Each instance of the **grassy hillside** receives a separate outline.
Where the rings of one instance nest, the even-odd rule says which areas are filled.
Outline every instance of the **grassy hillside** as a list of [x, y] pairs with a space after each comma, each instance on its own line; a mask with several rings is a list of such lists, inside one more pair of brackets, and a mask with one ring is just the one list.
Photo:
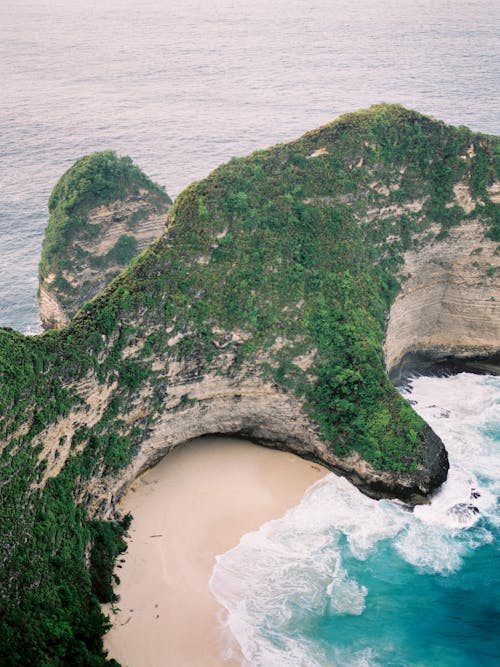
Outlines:
[[[169, 213], [167, 233], [140, 256], [100, 295], [87, 305], [64, 330], [30, 339], [10, 330], [0, 331], [0, 433], [5, 446], [0, 457], [0, 663], [8, 665], [105, 665], [100, 636], [105, 626], [96, 599], [110, 599], [109, 566], [121, 546], [121, 527], [115, 524], [89, 521], [86, 512], [90, 481], [116, 474], [131, 460], [162, 407], [169, 381], [153, 365], [168, 352], [179, 360], [196, 359], [199, 373], [209, 369], [221, 348], [213, 342], [223, 332], [237, 331], [242, 341], [235, 364], [251, 366], [256, 374], [297, 397], [332, 452], [341, 457], [356, 451], [376, 469], [411, 473], [424, 464], [427, 427], [392, 387], [385, 373], [382, 351], [386, 317], [400, 286], [403, 251], [447, 236], [451, 227], [468, 219], [483, 219], [487, 235], [500, 242], [499, 207], [490, 201], [486, 187], [500, 176], [500, 140], [449, 126], [398, 106], [382, 105], [348, 115], [291, 143], [232, 160], [180, 194]], [[73, 387], [90, 374], [104, 386], [115, 387], [102, 416], [92, 428], [75, 426], [70, 454], [58, 475], [39, 487], [47, 463], [39, 434], [83, 401]], [[51, 197], [50, 208], [67, 221], [55, 225], [45, 244], [40, 274], [57, 265], [59, 251], [79, 214], [72, 205], [94, 206], [102, 191], [88, 190], [84, 176], [75, 172]], [[136, 393], [148, 383], [150, 414], [130, 425], [123, 420]], [[463, 180], [479, 203], [469, 215], [454, 203], [453, 185]], [[106, 188], [122, 188], [119, 173], [105, 167]], [[136, 357], [125, 356], [121, 352], [138, 337], [144, 342]], [[298, 360], [309, 358], [307, 368]]]

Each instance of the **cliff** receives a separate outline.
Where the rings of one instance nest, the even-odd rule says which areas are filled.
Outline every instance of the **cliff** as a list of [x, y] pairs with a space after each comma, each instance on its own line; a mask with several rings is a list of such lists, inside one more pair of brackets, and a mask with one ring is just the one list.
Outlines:
[[447, 361], [472, 369], [478, 368], [498, 372], [500, 332], [500, 303], [499, 299], [500, 247], [497, 242], [485, 236], [483, 225], [475, 218], [456, 226], [443, 238], [413, 249], [405, 252], [403, 272], [406, 281], [391, 308], [384, 347], [387, 367], [394, 379], [398, 379], [405, 368]]
[[[136, 476], [186, 439], [209, 433], [237, 434], [314, 459], [346, 476], [372, 497], [398, 497], [410, 503], [422, 502], [447, 477], [447, 455], [440, 441], [396, 391], [387, 377], [408, 354], [428, 358], [494, 358], [498, 352], [499, 302], [498, 260], [500, 236], [498, 139], [449, 126], [398, 106], [382, 105], [346, 116], [291, 143], [231, 161], [180, 194], [168, 213], [166, 232], [63, 328], [32, 339], [8, 330], [0, 333], [0, 354], [2, 451], [0, 457], [0, 558], [8, 633], [25, 626], [12, 609], [28, 610], [33, 634], [31, 664], [53, 660], [52, 664], [71, 664], [71, 651], [102, 651], [95, 638], [100, 626], [90, 589], [102, 580], [94, 564], [113, 557], [112, 518], [115, 503]], [[58, 626], [36, 635], [46, 619], [46, 609], [57, 610], [66, 631], [64, 645], [54, 639]], [[66, 663], [53, 659], [54, 645], [64, 652]], [[93, 610], [95, 626], [80, 624]], [[44, 258], [40, 274], [46, 279], [49, 264]], [[101, 202], [88, 201], [89, 211]]]
[[148, 244], [160, 237], [165, 228], [166, 214], [171, 202], [167, 194], [150, 180], [126, 157], [119, 158], [111, 150], [87, 156], [76, 162], [62, 177], [53, 190], [49, 202], [49, 220], [46, 230], [39, 270], [39, 297], [40, 315], [44, 329], [59, 328], [65, 325], [83, 305], [97, 294], [130, 263], [133, 257], [144, 250]]

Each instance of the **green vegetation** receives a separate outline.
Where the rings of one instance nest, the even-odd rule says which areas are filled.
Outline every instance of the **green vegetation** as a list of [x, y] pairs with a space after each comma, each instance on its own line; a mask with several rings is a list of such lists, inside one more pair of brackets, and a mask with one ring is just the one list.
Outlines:
[[[171, 202], [165, 191], [154, 183], [127, 157], [117, 157], [113, 151], [105, 151], [87, 156], [76, 162], [61, 178], [55, 187], [49, 200], [49, 219], [45, 234], [39, 268], [40, 283], [59, 303], [70, 319], [83, 304], [104, 288], [140, 251], [135, 234], [140, 234], [142, 222], [151, 216], [165, 213]], [[115, 240], [120, 228], [123, 233]]]
[[[387, 380], [381, 350], [387, 314], [398, 290], [404, 250], [433, 240], [432, 223], [439, 222], [443, 236], [457, 223], [480, 215], [493, 238], [497, 238], [498, 208], [488, 199], [486, 186], [499, 177], [498, 139], [451, 127], [398, 106], [382, 105], [346, 116], [291, 143], [228, 162], [204, 180], [185, 189], [169, 212], [169, 232], [140, 256], [102, 293], [85, 306], [65, 329], [35, 338], [0, 329], [0, 434], [5, 445], [0, 456], [0, 663], [8, 665], [105, 665], [101, 637], [106, 625], [97, 601], [111, 598], [111, 562], [122, 547], [123, 526], [100, 521], [106, 508], [95, 505], [94, 484], [104, 485], [129, 463], [164, 407], [169, 385], [168, 371], [155, 370], [154, 360], [190, 362], [198, 377], [211, 368], [222, 350], [235, 352], [232, 374], [244, 365], [300, 399], [331, 451], [341, 457], [356, 451], [377, 469], [411, 473], [424, 463], [424, 424]], [[44, 245], [41, 275], [60, 267], [59, 254], [88, 208], [123, 190], [124, 175], [136, 168], [107, 152], [97, 159], [107, 177], [89, 179], [96, 157], [86, 158], [62, 178], [50, 200], [52, 228]], [[105, 399], [102, 414], [92, 426], [84, 425], [85, 396], [78, 393], [86, 380], [97, 382]], [[464, 180], [481, 202], [468, 217], [454, 202], [453, 185]], [[65, 417], [73, 425], [55, 444], [48, 428]], [[218, 335], [239, 331], [241, 343], [218, 344]], [[177, 409], [189, 410], [193, 400], [186, 393]], [[128, 257], [132, 251], [126, 235], [120, 251]], [[134, 420], [126, 419], [139, 402], [143, 408]], [[311, 360], [307, 368], [299, 361], [305, 355]]]
[[112, 573], [116, 557], [127, 549], [126, 544], [123, 538], [123, 532], [129, 528], [132, 518], [129, 513], [119, 524], [105, 521], [94, 521], [90, 524], [92, 540], [92, 547], [90, 555], [90, 565], [89, 570], [93, 589], [100, 602], [105, 603], [119, 601], [113, 590], [113, 583], [118, 583], [117, 576]]
[[[42, 491], [33, 491], [28, 471], [35, 463], [28, 453], [23, 463], [10, 472], [10, 477], [2, 470], [3, 484], [0, 490], [1, 536], [0, 549], [1, 583], [0, 620], [0, 663], [6, 667], [33, 666], [91, 666], [118, 665], [114, 660], [107, 661], [100, 637], [109, 625], [100, 609], [99, 602], [110, 600], [109, 578], [114, 559], [124, 546], [121, 535], [125, 529], [117, 524], [87, 521], [84, 504], [74, 504], [75, 467], [71, 465], [57, 477], [49, 480]], [[89, 572], [85, 566], [86, 550], [93, 542]]]
[[[169, 199], [166, 193], [149, 179], [132, 161], [129, 157], [117, 157], [114, 151], [103, 151], [85, 157], [77, 161], [61, 178], [52, 192], [49, 201], [49, 221], [45, 233], [39, 270], [41, 280], [45, 279], [49, 273], [59, 273], [59, 269], [66, 268], [64, 262], [67, 258], [67, 249], [75, 236], [91, 239], [99, 232], [97, 227], [86, 224], [86, 216], [90, 210], [104, 203], [125, 199], [128, 196], [136, 196], [142, 188], [155, 195], [159, 204]], [[140, 214], [135, 215], [134, 223], [140, 220]]]

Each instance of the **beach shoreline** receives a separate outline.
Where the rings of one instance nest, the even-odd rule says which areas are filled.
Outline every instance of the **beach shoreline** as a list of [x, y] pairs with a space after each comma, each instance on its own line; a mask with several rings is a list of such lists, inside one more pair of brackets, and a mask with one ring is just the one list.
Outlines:
[[209, 582], [217, 556], [235, 546], [243, 535], [280, 516], [299, 502], [308, 488], [328, 473], [325, 468], [291, 454], [259, 446], [244, 440], [212, 436], [195, 440], [173, 451], [155, 467], [136, 479], [118, 506], [122, 513], [130, 512], [134, 518], [129, 533], [127, 552], [119, 558], [116, 571], [121, 583], [114, 589], [121, 599], [113, 606], [120, 610], [112, 614], [112, 605], [106, 605], [104, 609], [114, 625], [105, 638], [105, 648], [124, 667], [197, 667], [229, 667], [240, 664], [238, 657], [226, 644], [220, 620], [225, 613], [210, 593]]

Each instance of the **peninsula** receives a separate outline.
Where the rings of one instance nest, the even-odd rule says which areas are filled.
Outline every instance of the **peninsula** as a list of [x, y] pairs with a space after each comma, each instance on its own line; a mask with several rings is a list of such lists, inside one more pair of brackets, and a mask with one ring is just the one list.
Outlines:
[[[399, 106], [383, 104], [345, 116], [292, 142], [230, 161], [181, 193], [168, 211], [166, 231], [92, 300], [80, 308], [76, 278], [87, 270], [68, 261], [62, 234], [45, 241], [41, 270], [41, 296], [53, 285], [75, 296], [63, 318], [46, 318], [60, 324], [81, 308], [64, 328], [30, 338], [6, 329], [0, 331], [1, 431], [0, 480], [0, 658], [3, 664], [118, 664], [105, 656], [101, 636], [107, 625], [97, 602], [113, 600], [112, 568], [127, 522], [115, 514], [115, 505], [139, 474], [157, 463], [177, 445], [205, 434], [233, 434], [316, 461], [346, 477], [371, 497], [396, 497], [411, 505], [421, 502], [447, 478], [447, 454], [440, 440], [397, 392], [388, 377], [397, 378], [406, 363], [452, 360], [497, 367], [500, 344], [500, 139], [452, 127]], [[113, 187], [96, 200], [76, 177], [60, 181], [51, 198], [51, 215], [113, 207], [117, 194]], [[101, 241], [99, 224], [94, 238], [74, 241], [83, 262], [108, 255], [116, 247]], [[125, 241], [127, 261], [139, 246]], [[64, 222], [52, 230], [68, 229]]]

